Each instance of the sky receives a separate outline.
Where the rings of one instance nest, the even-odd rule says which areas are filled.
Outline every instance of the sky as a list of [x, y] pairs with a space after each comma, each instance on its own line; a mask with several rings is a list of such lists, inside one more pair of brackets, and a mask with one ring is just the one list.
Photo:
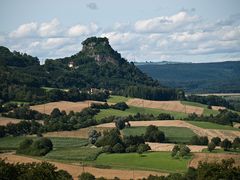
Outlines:
[[42, 60], [49, 58], [56, 58], [70, 56], [80, 51], [82, 47], [81, 42], [90, 36], [107, 37], [112, 47], [116, 50], [121, 53], [123, 57], [130, 61], [165, 61], [192, 62], [196, 63], [203, 62], [233, 61], [240, 60], [240, 0], [123, 0], [119, 1], [109, 0], [12, 0], [0, 0], [0, 45], [8, 47], [11, 51], [15, 50], [35, 56]]

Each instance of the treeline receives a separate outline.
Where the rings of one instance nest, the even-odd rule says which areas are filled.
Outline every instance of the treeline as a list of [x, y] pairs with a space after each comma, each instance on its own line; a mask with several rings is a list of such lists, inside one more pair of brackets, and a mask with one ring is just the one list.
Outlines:
[[160, 87], [142, 86], [138, 85], [140, 86], [127, 86], [125, 89], [118, 91], [113, 92], [119, 95], [134, 97], [145, 99], [154, 100], [169, 100], [184, 99], [185, 96], [184, 91], [175, 89], [166, 88]]
[[196, 121], [204, 121], [211, 122], [224, 125], [228, 125], [233, 126], [233, 123], [236, 122], [240, 123], [240, 115], [237, 113], [227, 110], [219, 110], [220, 113], [215, 116], [212, 115], [208, 116], [202, 116], [204, 115], [198, 116], [198, 115], [194, 113], [189, 115], [185, 120]]
[[45, 161], [46, 162], [35, 163], [37, 162], [29, 163], [17, 163], [15, 164], [9, 163], [2, 159], [0, 159], [0, 176], [2, 180], [12, 180], [33, 179], [40, 180], [44, 179], [51, 180], [73, 180], [73, 178], [67, 171], [63, 170], [57, 170], [57, 167], [54, 165]]
[[222, 106], [228, 108], [233, 109], [233, 108], [227, 100], [219, 96], [212, 95], [206, 96], [201, 96], [193, 95], [189, 95], [191, 96], [187, 96], [186, 99], [188, 101], [195, 102], [208, 105], [211, 106]]

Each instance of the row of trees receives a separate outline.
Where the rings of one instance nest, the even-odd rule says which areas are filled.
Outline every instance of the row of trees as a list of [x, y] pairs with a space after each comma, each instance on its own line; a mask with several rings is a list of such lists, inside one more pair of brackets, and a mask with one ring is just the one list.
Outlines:
[[73, 180], [73, 177], [66, 171], [62, 170], [58, 170], [56, 166], [47, 162], [33, 163], [21, 163], [13, 164], [9, 163], [4, 160], [0, 159], [0, 176], [2, 180], [10, 180], [31, 179], [40, 180], [44, 179], [49, 180], [54, 180], [58, 179], [59, 180]]
[[240, 149], [240, 138], [238, 137], [237, 137], [231, 142], [230, 140], [226, 139], [225, 138], [222, 142], [221, 139], [218, 137], [214, 137], [216, 138], [212, 138], [211, 142], [208, 145], [208, 149], [210, 152], [214, 150], [216, 146], [219, 146], [225, 150], [223, 151], [228, 151], [232, 149], [234, 150], [239, 149]]
[[99, 103], [91, 103], [91, 106], [89, 107], [96, 109], [110, 109], [110, 108], [124, 111], [129, 108], [127, 104], [124, 102], [119, 102], [117, 103], [112, 105], [108, 105], [108, 103], [103, 103], [105, 104]]
[[228, 108], [233, 108], [229, 103], [227, 100], [222, 97], [213, 95], [205, 96], [189, 95], [191, 96], [187, 96], [186, 99], [187, 101], [196, 102], [203, 104], [205, 104], [211, 106], [222, 106]]
[[206, 121], [215, 123], [224, 125], [228, 125], [232, 126], [233, 124], [233, 122], [240, 122], [240, 115], [238, 113], [227, 110], [219, 110], [220, 113], [215, 116], [212, 115], [208, 116], [202, 116], [204, 115], [198, 116], [198, 115], [194, 113], [189, 115], [185, 120], [198, 121]]
[[146, 144], [143, 136], [127, 136], [121, 137], [120, 133], [118, 129], [111, 129], [113, 130], [103, 132], [103, 135], [95, 130], [91, 131], [89, 134], [89, 142], [93, 144], [98, 147], [102, 147], [103, 148], [103, 152], [110, 153], [124, 153], [135, 152], [142, 153], [148, 150], [150, 150], [150, 147]]

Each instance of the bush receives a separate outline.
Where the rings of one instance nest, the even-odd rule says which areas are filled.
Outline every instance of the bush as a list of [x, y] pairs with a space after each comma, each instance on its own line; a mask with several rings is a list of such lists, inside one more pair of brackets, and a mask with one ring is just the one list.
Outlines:
[[232, 144], [231, 141], [227, 140], [229, 139], [224, 139], [220, 144], [220, 146], [225, 150], [223, 151], [227, 151], [231, 148]]
[[240, 147], [240, 138], [238, 137], [237, 137], [233, 140], [232, 147], [235, 149], [239, 149]]
[[179, 145], [175, 145], [172, 150], [171, 155], [173, 157], [175, 157], [179, 151], [180, 149]]
[[162, 113], [158, 115], [157, 118], [159, 120], [174, 120], [174, 117], [169, 114], [165, 113]]
[[151, 149], [149, 145], [147, 144], [140, 144], [139, 146], [138, 144], [137, 151], [140, 155], [141, 154], [144, 152], [145, 152]]
[[208, 151], [211, 152], [214, 150], [216, 146], [214, 142], [210, 142], [208, 145]]
[[82, 174], [78, 176], [78, 180], [95, 180], [96, 179], [95, 176], [87, 172], [83, 172]]
[[136, 152], [138, 148], [137, 145], [131, 145], [129, 146], [125, 149], [126, 153]]
[[101, 135], [101, 132], [97, 132], [96, 130], [90, 130], [88, 134], [89, 138], [89, 142], [92, 144], [94, 144]]
[[205, 136], [200, 136], [200, 137], [196, 135], [197, 136], [193, 136], [190, 140], [190, 144], [195, 145], [207, 145], [208, 143], [208, 138]]
[[158, 127], [151, 125], [147, 127], [144, 138], [145, 138], [145, 141], [152, 142], [164, 142], [165, 140], [165, 136], [163, 132], [158, 129]]
[[117, 129], [121, 130], [125, 128], [125, 121], [122, 117], [118, 117], [115, 121], [115, 125]]
[[211, 139], [211, 143], [212, 142], [217, 146], [219, 146], [221, 141], [222, 140], [218, 137], [214, 137]]
[[125, 149], [123, 145], [119, 143], [118, 143], [114, 145], [112, 149], [114, 153], [121, 153], [125, 152]]
[[104, 153], [112, 153], [113, 151], [112, 147], [109, 145], [105, 145], [107, 146], [103, 146], [102, 151]]
[[116, 109], [124, 111], [129, 108], [127, 104], [124, 102], [120, 102], [118, 103], [117, 103], [113, 105], [110, 106], [114, 109]]
[[183, 145], [182, 147], [181, 145], [179, 152], [179, 156], [183, 157], [188, 155], [190, 152], [191, 151], [190, 148], [185, 145]]
[[45, 155], [53, 149], [53, 145], [50, 139], [46, 138], [39, 138], [34, 141], [31, 139], [26, 139], [21, 142], [17, 151], [17, 153], [22, 154], [37, 156], [43, 156]]

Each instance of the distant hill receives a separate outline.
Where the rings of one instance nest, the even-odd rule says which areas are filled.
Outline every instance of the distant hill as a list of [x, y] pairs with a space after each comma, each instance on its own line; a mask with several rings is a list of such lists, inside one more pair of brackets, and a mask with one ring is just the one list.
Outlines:
[[168, 63], [162, 64], [153, 63], [136, 64], [141, 70], [149, 75], [155, 79], [157, 79], [164, 85], [171, 87], [184, 89], [186, 92], [195, 93], [233, 93], [240, 92], [240, 60], [235, 62], [229, 62], [207, 63], [191, 63], [169, 64]]
[[91, 37], [82, 42], [83, 47], [80, 52], [72, 56], [58, 59], [47, 59], [44, 65], [40, 65], [38, 58], [17, 52], [11, 52], [5, 47], [0, 47], [0, 99], [9, 100], [20, 100], [24, 99], [26, 94], [29, 94], [27, 99], [37, 96], [44, 96], [44, 92], [38, 91], [42, 87], [58, 88], [65, 89], [76, 88], [82, 91], [86, 91], [92, 88], [109, 90], [121, 95], [151, 99], [161, 99], [165, 100], [170, 99], [175, 99], [184, 94], [173, 88], [169, 88], [161, 86], [160, 83], [144, 73], [132, 63], [130, 63], [125, 59], [116, 51], [112, 49], [107, 38], [103, 38]]

